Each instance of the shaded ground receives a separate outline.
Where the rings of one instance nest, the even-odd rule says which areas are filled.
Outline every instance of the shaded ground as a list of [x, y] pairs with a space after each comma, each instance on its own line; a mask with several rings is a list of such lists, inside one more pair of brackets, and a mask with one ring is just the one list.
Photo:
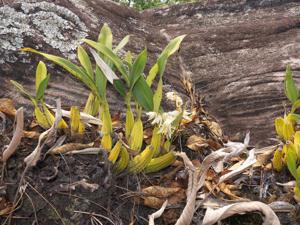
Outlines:
[[[122, 174], [117, 176], [112, 173], [110, 164], [106, 159], [105, 153], [97, 156], [93, 155], [80, 155], [48, 156], [25, 174], [24, 186], [25, 192], [13, 217], [11, 224], [21, 225], [41, 224], [45, 225], [62, 224], [95, 224], [97, 218], [104, 224], [140, 224], [148, 224], [148, 215], [157, 210], [142, 205], [140, 188], [154, 185], [168, 186], [175, 181], [186, 188], [187, 184], [187, 175], [183, 168], [171, 176], [170, 172], [174, 171], [174, 166], [151, 176], [142, 174], [137, 176]], [[253, 175], [244, 179], [239, 185], [238, 196], [254, 200], [261, 200], [267, 203], [277, 200], [285, 200], [292, 199], [292, 194], [285, 193], [274, 183], [279, 182], [286, 182], [289, 176], [286, 169], [279, 174], [274, 174], [269, 170], [259, 170], [253, 170]], [[22, 143], [17, 152], [9, 161], [5, 173], [4, 181], [1, 190], [1, 197], [11, 202], [13, 201], [24, 166], [23, 160], [34, 148], [38, 144], [36, 140], [24, 138]], [[258, 212], [245, 215], [231, 217], [222, 222], [227, 225], [250, 224], [262, 224], [262, 219]], [[184, 208], [185, 200], [165, 212], [165, 216], [155, 221], [158, 224], [173, 224]], [[282, 224], [291, 225], [299, 223], [294, 212], [279, 214]], [[9, 120], [6, 132], [0, 135], [0, 142], [8, 144], [13, 131], [11, 127], [13, 121]], [[78, 186], [74, 189], [70, 188], [70, 184], [73, 184], [85, 178], [89, 184], [99, 186], [93, 191], [93, 187], [87, 188]], [[200, 160], [211, 151], [196, 153], [184, 148], [191, 158]], [[193, 224], [200, 224], [205, 211], [201, 209], [194, 215]], [[267, 195], [261, 199], [259, 197], [261, 190], [267, 185]], [[86, 138], [86, 143], [97, 137], [95, 133]], [[229, 199], [225, 194], [219, 193], [218, 199]], [[1, 216], [2, 225], [6, 218]], [[34, 223], [36, 217], [38, 223]]]

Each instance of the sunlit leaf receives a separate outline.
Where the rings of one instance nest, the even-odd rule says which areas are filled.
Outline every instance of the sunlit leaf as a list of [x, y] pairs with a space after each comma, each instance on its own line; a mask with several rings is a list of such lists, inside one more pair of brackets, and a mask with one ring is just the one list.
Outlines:
[[112, 49], [112, 45], [113, 37], [111, 30], [107, 23], [104, 23], [104, 24], [101, 29], [98, 37], [98, 42], [104, 45], [111, 50]]
[[117, 53], [126, 46], [129, 41], [130, 37], [130, 35], [128, 35], [124, 37], [119, 43], [113, 51], [115, 53]]
[[69, 72], [75, 77], [80, 80], [88, 87], [93, 91], [96, 92], [96, 88], [94, 82], [84, 70], [84, 69], [74, 64], [68, 60], [64, 59], [64, 58], [49, 54], [43, 53], [31, 48], [23, 48], [20, 50], [25, 51], [32, 52], [43, 56], [49, 60], [59, 65]]
[[154, 94], [153, 99], [153, 110], [154, 112], [158, 112], [159, 110], [162, 98], [163, 87], [163, 83], [161, 78], [158, 83], [157, 88]]
[[90, 79], [94, 79], [93, 76], [93, 70], [91, 62], [89, 57], [86, 51], [80, 46], [78, 46], [77, 52], [78, 58], [81, 64], [85, 70], [87, 74], [92, 78]]
[[156, 76], [158, 72], [159, 68], [157, 63], [155, 64], [154, 64], [150, 70], [146, 80], [148, 85], [151, 87], [152, 84], [154, 79], [155, 79]]
[[291, 146], [293, 145], [287, 145], [287, 165], [290, 172], [296, 180], [297, 176], [297, 168], [296, 163], [297, 159], [297, 155], [295, 149]]
[[300, 99], [299, 99], [293, 103], [292, 106], [291, 113], [294, 113], [300, 106]]
[[44, 62], [40, 61], [38, 64], [36, 71], [36, 75], [35, 80], [36, 91], [37, 91], [39, 87], [41, 82], [46, 78], [47, 74], [47, 68]]

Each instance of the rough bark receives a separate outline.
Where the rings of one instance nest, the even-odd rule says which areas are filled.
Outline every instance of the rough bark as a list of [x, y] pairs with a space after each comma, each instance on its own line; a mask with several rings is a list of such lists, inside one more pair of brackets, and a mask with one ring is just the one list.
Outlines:
[[[25, 84], [28, 88], [33, 89], [33, 79], [36, 62], [42, 58], [29, 54], [20, 53], [16, 50], [21, 47], [34, 47], [50, 53], [61, 54], [75, 59], [74, 50], [79, 39], [85, 37], [96, 38], [99, 29], [105, 21], [111, 26], [114, 34], [118, 40], [127, 34], [133, 34], [131, 44], [126, 48], [136, 53], [146, 45], [153, 60], [167, 42], [166, 36], [173, 37], [182, 34], [188, 35], [182, 45], [180, 53], [183, 65], [190, 73], [197, 90], [201, 94], [206, 96], [209, 112], [218, 118], [228, 134], [233, 135], [237, 132], [243, 132], [250, 130], [255, 141], [263, 141], [273, 136], [273, 123], [274, 117], [282, 113], [283, 109], [282, 105], [285, 100], [282, 83], [286, 64], [291, 64], [296, 78], [300, 76], [300, 2], [295, 0], [216, 0], [149, 10], [139, 13], [133, 10], [108, 1], [59, 0], [55, 1], [32, 3], [6, 3], [0, 9], [0, 89], [0, 96], [9, 96], [14, 98], [20, 103], [28, 103], [16, 93], [6, 82], [10, 79], [16, 79]], [[83, 105], [87, 95], [86, 89], [50, 63], [52, 76], [48, 95], [51, 100], [58, 96], [62, 97], [65, 105], [75, 104]], [[182, 91], [180, 85], [178, 60], [174, 56], [168, 65], [165, 80], [177, 90]], [[111, 90], [109, 94], [111, 102], [118, 102], [118, 97]], [[113, 109], [118, 110], [119, 104], [113, 104]]]

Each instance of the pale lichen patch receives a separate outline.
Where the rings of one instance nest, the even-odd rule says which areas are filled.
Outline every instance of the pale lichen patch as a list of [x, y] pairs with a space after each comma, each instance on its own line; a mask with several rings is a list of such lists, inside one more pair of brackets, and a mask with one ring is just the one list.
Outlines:
[[[37, 3], [19, 3], [21, 7], [14, 8], [7, 5], [0, 7], [0, 63], [10, 62], [12, 63], [17, 61], [17, 57], [19, 54], [18, 49], [25, 47], [39, 47], [43, 48], [43, 46], [24, 46], [25, 39], [29, 37], [34, 40], [43, 40], [43, 43], [48, 45], [55, 49], [59, 50], [62, 54], [70, 58], [74, 58], [73, 50], [75, 49], [81, 39], [87, 36], [88, 29], [78, 16], [68, 9], [48, 2], [39, 2]], [[35, 42], [40, 44], [40, 41]]]

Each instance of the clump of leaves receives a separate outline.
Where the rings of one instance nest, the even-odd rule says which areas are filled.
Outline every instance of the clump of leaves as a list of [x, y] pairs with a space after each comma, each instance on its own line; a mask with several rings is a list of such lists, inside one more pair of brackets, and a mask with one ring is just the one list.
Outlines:
[[[36, 91], [35, 96], [31, 95], [28, 91], [26, 91], [22, 85], [17, 82], [12, 80], [10, 81], [17, 89], [21, 94], [31, 101], [34, 107], [34, 115], [37, 121], [37, 122], [42, 128], [47, 129], [51, 127], [54, 122], [55, 118], [51, 111], [48, 108], [45, 103], [45, 91], [49, 82], [50, 74], [47, 73], [47, 68], [44, 62], [40, 61], [38, 64], [36, 71], [35, 82]], [[68, 127], [65, 121], [61, 120], [58, 126], [60, 128], [66, 128]]]
[[284, 117], [279, 117], [275, 119], [275, 124], [276, 132], [278, 136], [282, 141], [282, 145], [275, 151], [273, 159], [273, 167], [276, 171], [280, 171], [286, 164], [288, 168], [293, 177], [295, 178], [296, 182], [294, 190], [295, 194], [295, 198], [300, 201], [300, 165], [298, 166], [300, 158], [300, 131], [298, 131], [296, 125], [300, 123], [300, 115], [295, 112], [300, 106], [299, 91], [297, 87], [293, 78], [293, 74], [290, 66], [287, 66], [286, 71], [284, 83], [285, 89], [285, 93], [290, 102], [292, 106], [290, 111], [285, 113]]
[[[28, 51], [39, 54], [51, 61], [62, 67], [75, 77], [85, 84], [91, 91], [85, 107], [84, 112], [94, 115], [99, 114], [102, 124], [99, 128], [102, 134], [101, 147], [109, 152], [109, 159], [114, 165], [115, 171], [120, 172], [126, 168], [130, 173], [137, 173], [142, 171], [151, 172], [157, 171], [171, 164], [175, 160], [175, 155], [170, 149], [173, 136], [180, 123], [182, 118], [187, 115], [182, 104], [178, 105], [177, 109], [171, 112], [163, 112], [161, 105], [163, 94], [163, 76], [166, 66], [168, 58], [172, 55], [177, 52], [185, 35], [174, 38], [164, 49], [150, 70], [147, 76], [145, 76], [145, 68], [147, 61], [147, 49], [145, 49], [134, 57], [131, 52], [127, 52], [124, 57], [120, 57], [117, 53], [126, 45], [129, 40], [129, 36], [127, 36], [113, 49], [113, 35], [108, 25], [104, 24], [99, 34], [98, 40], [94, 41], [87, 39], [82, 40], [89, 46], [89, 50], [95, 64], [93, 64], [88, 54], [84, 48], [79, 46], [77, 51], [79, 66], [64, 58], [57, 56], [48, 54], [29, 48], [24, 48], [23, 51]], [[112, 124], [111, 115], [108, 102], [106, 98], [106, 91], [107, 81], [111, 84], [124, 100], [124, 105], [126, 108], [126, 116], [124, 132], [119, 135], [119, 139], [116, 143], [112, 143]], [[150, 144], [145, 144], [143, 123], [141, 118], [145, 110], [153, 124], [152, 138]], [[71, 128], [73, 133], [79, 132], [80, 128], [80, 123], [71, 123]], [[73, 107], [73, 117], [78, 117], [79, 111]], [[156, 77], [158, 83], [156, 89], [152, 88], [152, 84]], [[136, 113], [131, 108], [134, 104]]]

